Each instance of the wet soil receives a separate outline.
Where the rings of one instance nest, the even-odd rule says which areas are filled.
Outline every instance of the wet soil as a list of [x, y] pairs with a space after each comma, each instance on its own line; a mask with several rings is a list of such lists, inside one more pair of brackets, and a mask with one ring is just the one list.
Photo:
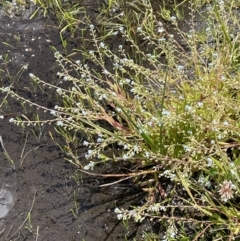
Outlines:
[[[48, 134], [50, 130], [56, 139], [62, 140], [54, 131], [53, 126], [36, 127], [33, 134], [32, 129], [27, 127], [23, 128], [16, 126], [8, 122], [12, 118], [20, 117], [23, 109], [18, 100], [7, 98], [7, 104], [0, 107], [1, 116], [0, 123], [3, 148], [0, 154], [1, 182], [2, 190], [7, 190], [12, 196], [14, 200], [14, 205], [9, 206], [9, 212], [5, 215], [0, 216], [0, 240], [14, 240], [63, 241], [84, 240], [88, 241], [121, 240], [126, 236], [131, 240], [135, 237], [141, 237], [143, 231], [151, 228], [148, 223], [132, 227], [130, 233], [126, 230], [121, 222], [117, 220], [114, 210], [116, 206], [121, 207], [140, 202], [144, 197], [129, 184], [112, 186], [108, 188], [99, 188], [98, 182], [105, 183], [100, 178], [87, 176], [83, 174], [79, 175], [76, 170], [70, 163], [65, 161], [64, 156], [60, 149], [53, 143]], [[16, 92], [40, 104], [47, 104], [50, 108], [59, 102], [52, 97], [51, 93], [35, 92], [28, 73], [33, 73], [49, 83], [56, 83], [57, 70], [51, 46], [63, 52], [58, 30], [54, 21], [47, 19], [39, 19], [32, 21], [13, 22], [11, 19], [1, 16], [0, 39], [0, 65], [1, 87], [11, 86]], [[36, 109], [32, 108], [27, 114], [34, 116]], [[5, 97], [5, 93], [0, 93], [1, 104]], [[13, 163], [5, 155], [3, 151], [7, 152]], [[69, 42], [68, 48], [74, 48]], [[46, 114], [42, 113], [42, 117], [47, 118]]]

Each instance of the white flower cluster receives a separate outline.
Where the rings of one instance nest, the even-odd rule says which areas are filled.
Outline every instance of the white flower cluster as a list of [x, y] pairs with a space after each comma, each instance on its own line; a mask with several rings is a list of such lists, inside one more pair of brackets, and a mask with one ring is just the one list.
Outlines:
[[97, 143], [102, 143], [104, 140], [103, 136], [100, 132], [100, 134], [98, 134]]
[[126, 160], [131, 158], [135, 156], [135, 154], [137, 154], [141, 152], [142, 150], [142, 149], [139, 145], [135, 144], [135, 145], [131, 147], [127, 144], [124, 144], [123, 146], [125, 150], [129, 150], [128, 149], [130, 150], [122, 156], [123, 160]]
[[208, 177], [205, 177], [201, 175], [198, 179], [198, 183], [203, 186], [207, 188], [210, 188], [211, 187], [211, 183], [208, 179]]
[[93, 150], [89, 149], [87, 153], [86, 155], [85, 153], [85, 158], [87, 159], [92, 156], [93, 152]]
[[174, 240], [178, 240], [176, 236], [177, 236], [178, 231], [176, 226], [173, 222], [169, 224], [167, 230], [166, 235], [165, 235], [163, 240], [166, 241]]
[[90, 162], [87, 166], [86, 164], [83, 169], [86, 170], [93, 170], [93, 169], [95, 165], [95, 163], [91, 161]]
[[218, 191], [219, 195], [220, 193], [221, 199], [223, 202], [227, 202], [229, 200], [233, 198], [236, 190], [236, 186], [232, 183], [232, 181], [225, 180], [222, 184], [219, 185], [220, 189]]
[[166, 211], [166, 207], [162, 205], [159, 203], [154, 203], [154, 204], [149, 206], [147, 210], [149, 212], [158, 213], [160, 211]]
[[165, 177], [170, 179], [172, 181], [177, 180], [177, 177], [173, 170], [165, 170], [165, 171], [159, 174], [159, 179], [161, 177]]
[[139, 210], [134, 209], [136, 210], [126, 210], [122, 209], [120, 210], [119, 208], [115, 208], [114, 212], [117, 214], [117, 218], [120, 220], [125, 220], [133, 218], [135, 222], [141, 222], [143, 221], [145, 217], [140, 214], [141, 213], [137, 211]]

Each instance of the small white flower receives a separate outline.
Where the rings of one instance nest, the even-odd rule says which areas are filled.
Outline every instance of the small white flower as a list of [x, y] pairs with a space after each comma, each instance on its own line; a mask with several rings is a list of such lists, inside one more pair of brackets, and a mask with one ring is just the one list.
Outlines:
[[57, 58], [60, 56], [59, 50], [58, 52], [57, 50], [54, 54], [54, 57]]
[[103, 74], [108, 75], [111, 73], [105, 69], [103, 72]]
[[24, 64], [26, 65], [23, 65], [23, 67], [25, 70], [28, 69], [28, 64]]
[[165, 206], [160, 206], [159, 210], [160, 209], [162, 211], [166, 211], [167, 210]]
[[93, 152], [93, 150], [89, 149], [88, 151], [88, 155], [91, 155]]
[[79, 65], [81, 62], [80, 60], [76, 60], [75, 63]]
[[133, 148], [133, 150], [136, 154], [137, 153], [140, 151], [140, 147], [137, 145], [136, 144]]
[[55, 110], [51, 110], [50, 114], [54, 116], [56, 115], [56, 111]]
[[78, 113], [79, 111], [79, 109], [77, 108], [73, 108], [73, 113]]
[[89, 144], [89, 142], [85, 141], [83, 142], [83, 146], [88, 146]]
[[187, 105], [185, 107], [185, 111], [190, 112], [191, 112], [193, 108], [191, 106]]
[[58, 120], [56, 124], [59, 126], [63, 126], [65, 124], [63, 122], [59, 120], [59, 122]]
[[64, 76], [63, 79], [65, 81], [67, 81], [69, 79], [68, 76]]
[[223, 202], [226, 202], [234, 197], [234, 195], [233, 197], [236, 187], [231, 181], [229, 181], [225, 180], [221, 185], [220, 183], [220, 188], [218, 192], [220, 195]]
[[117, 215], [118, 220], [122, 220], [123, 218], [123, 213], [122, 215], [121, 213]]
[[208, 180], [207, 180], [204, 185], [205, 187], [210, 188], [212, 185], [210, 181]]
[[89, 28], [93, 30], [94, 29], [94, 25], [92, 24], [91, 23], [89, 27], [91, 27]]
[[160, 42], [165, 42], [167, 40], [163, 37], [162, 37], [157, 40]]
[[215, 141], [213, 140], [212, 139], [210, 143], [213, 145], [215, 144]]
[[117, 36], [118, 35], [118, 31], [114, 31], [112, 34], [113, 36]]
[[205, 30], [206, 32], [210, 32], [211, 30], [210, 26], [209, 28], [208, 26]]
[[[86, 153], [85, 157], [87, 160], [91, 155], [93, 152], [93, 150], [88, 150], [87, 155]], [[92, 166], [91, 162], [92, 163], [91, 161], [88, 165], [89, 167], [90, 163]]]
[[208, 64], [209, 67], [213, 67], [215, 65], [212, 63], [213, 62], [209, 63]]
[[170, 20], [175, 22], [176, 21], [176, 17], [175, 16], [171, 16], [170, 19]]
[[140, 32], [142, 31], [142, 27], [137, 27], [137, 31]]
[[123, 156], [123, 160], [127, 160], [128, 159], [128, 155], [124, 154]]
[[123, 148], [124, 150], [128, 150], [129, 148], [127, 144], [125, 144]]
[[220, 79], [222, 81], [226, 80], [226, 78], [223, 74], [222, 76], [221, 74]]
[[229, 124], [226, 120], [225, 122], [224, 120], [223, 125], [228, 126]]
[[114, 212], [118, 214], [122, 212], [121, 211], [120, 209], [116, 207], [114, 211]]
[[188, 135], [192, 135], [193, 134], [191, 130], [188, 130], [187, 133]]
[[54, 105], [56, 106], [53, 108], [57, 110], [59, 107], [58, 105]]
[[107, 95], [105, 94], [103, 94], [102, 97], [103, 99], [107, 99]]
[[101, 48], [105, 48], [105, 45], [102, 41], [99, 46]]
[[62, 89], [61, 88], [57, 88], [56, 92], [59, 94], [62, 94]]
[[10, 118], [9, 121], [11, 123], [15, 122], [15, 119], [14, 118]]
[[150, 121], [146, 123], [150, 126], [154, 125], [153, 124], [153, 123], [154, 122]]
[[203, 107], [203, 103], [202, 102], [198, 102], [197, 105], [200, 109], [201, 108]]
[[214, 119], [212, 122], [212, 124], [216, 125], [218, 122]]
[[87, 165], [83, 167], [85, 168], [82, 169], [87, 170], [91, 170], [89, 169], [93, 170], [95, 163], [90, 161], [91, 162]]
[[213, 162], [212, 158], [207, 158], [207, 165], [208, 167], [212, 167], [213, 163]]
[[165, 116], [169, 116], [170, 114], [170, 112], [168, 110], [164, 109], [162, 111], [162, 115]]
[[10, 87], [5, 87], [4, 89], [3, 87], [3, 92], [9, 92], [10, 91]]
[[184, 66], [180, 65], [178, 65], [177, 68], [178, 71], [180, 71], [184, 70]]
[[183, 147], [185, 151], [186, 152], [190, 152], [191, 150], [191, 148], [187, 145], [183, 145]]
[[204, 177], [202, 176], [201, 175], [198, 179], [198, 183], [202, 185], [204, 185], [205, 181]]
[[35, 78], [35, 75], [33, 73], [29, 73], [29, 77], [31, 78]]
[[160, 27], [159, 27], [157, 31], [159, 33], [163, 33], [165, 31], [164, 28]]
[[0, 119], [4, 119], [4, 115], [0, 115]]
[[224, 5], [224, 2], [225, 1], [221, 0], [218, 2], [219, 6]]
[[151, 212], [155, 212], [155, 213], [159, 212], [160, 205], [156, 204], [152, 204], [154, 205], [149, 206], [148, 210]]
[[103, 142], [103, 138], [99, 137], [98, 136], [97, 142], [99, 143]]

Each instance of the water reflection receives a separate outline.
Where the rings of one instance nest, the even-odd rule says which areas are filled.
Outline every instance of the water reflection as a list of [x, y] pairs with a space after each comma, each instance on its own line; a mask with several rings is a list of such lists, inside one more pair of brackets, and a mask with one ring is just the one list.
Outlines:
[[5, 188], [2, 188], [0, 191], [0, 219], [4, 218], [9, 212], [13, 206], [14, 204], [14, 199], [13, 195], [10, 191]]
[[3, 220], [8, 214], [13, 207], [15, 203], [16, 199], [16, 174], [13, 168], [5, 165], [7, 164], [3, 162], [1, 164], [0, 171], [1, 175], [0, 180], [0, 228], [3, 224]]

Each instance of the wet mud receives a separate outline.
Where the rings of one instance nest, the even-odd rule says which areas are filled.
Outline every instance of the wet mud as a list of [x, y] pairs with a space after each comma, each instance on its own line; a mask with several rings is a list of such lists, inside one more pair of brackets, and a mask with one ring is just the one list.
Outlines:
[[[64, 155], [51, 139], [48, 133], [53, 133], [55, 139], [62, 140], [54, 131], [53, 126], [44, 125], [43, 127], [29, 128], [18, 127], [9, 122], [12, 118], [21, 117], [23, 109], [19, 101], [9, 98], [0, 108], [0, 133], [1, 139], [0, 166], [1, 171], [0, 188], [0, 240], [14, 240], [63, 241], [84, 240], [89, 241], [124, 240], [125, 236], [130, 240], [139, 235], [139, 241], [143, 232], [151, 229], [150, 224], [146, 223], [131, 227], [131, 232], [127, 231], [114, 213], [115, 206], [126, 207], [130, 204], [137, 203], [144, 199], [144, 195], [134, 188], [130, 184], [100, 188], [98, 184], [106, 181], [99, 178], [77, 173], [76, 168], [66, 161]], [[13, 19], [0, 15], [1, 26], [0, 31], [0, 67], [1, 87], [11, 86], [15, 92], [40, 104], [50, 107], [57, 104], [58, 100], [52, 98], [52, 94], [35, 91], [28, 74], [33, 73], [40, 78], [50, 83], [56, 83], [57, 68], [51, 46], [62, 52], [62, 47], [59, 32], [54, 21], [46, 18], [38, 18], [33, 20], [23, 19]], [[37, 110], [33, 108], [28, 111], [28, 115], [34, 116]], [[0, 93], [1, 104], [6, 97], [4, 93]], [[75, 48], [70, 42], [68, 48]], [[47, 118], [43, 112], [43, 118]]]

